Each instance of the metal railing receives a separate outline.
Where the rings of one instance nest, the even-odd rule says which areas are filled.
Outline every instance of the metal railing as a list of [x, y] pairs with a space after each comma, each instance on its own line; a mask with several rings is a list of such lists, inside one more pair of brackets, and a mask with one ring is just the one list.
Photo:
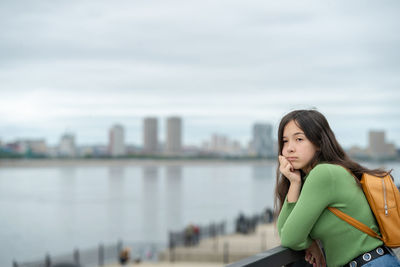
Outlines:
[[[280, 246], [271, 249], [266, 251], [246, 258], [228, 265], [225, 267], [273, 267], [277, 266], [304, 267], [312, 266], [311, 264], [307, 263], [304, 259], [305, 254], [304, 251], [296, 251]], [[392, 250], [400, 260], [400, 248], [396, 248]]]
[[285, 266], [296, 267], [300, 267], [313, 266], [304, 261], [304, 255], [305, 257], [304, 251], [296, 251], [280, 246], [274, 248], [258, 254], [249, 257], [228, 265], [225, 267], [265, 267], [267, 266], [272, 267]]
[[180, 246], [194, 246], [198, 244], [202, 239], [213, 238], [219, 236], [223, 236], [229, 234], [236, 233], [249, 234], [255, 231], [256, 226], [263, 223], [271, 223], [273, 219], [272, 211], [270, 208], [266, 208], [263, 212], [255, 214], [251, 216], [246, 216], [242, 213], [233, 221], [223, 221], [219, 223], [212, 223], [208, 225], [202, 226], [192, 224], [187, 226], [183, 230], [177, 231], [169, 231], [169, 239], [168, 243], [170, 248], [174, 248]]
[[13, 267], [50, 267], [53, 265], [63, 263], [72, 263], [78, 266], [93, 267], [117, 263], [119, 259], [119, 254], [123, 248], [131, 248], [131, 254], [130, 256], [133, 261], [158, 261], [158, 253], [166, 248], [166, 244], [162, 244], [145, 242], [125, 242], [119, 241], [112, 245], [105, 245], [101, 244], [97, 247], [86, 249], [74, 249], [71, 253], [62, 255], [54, 255], [46, 254], [42, 259], [34, 261], [22, 262], [14, 260], [12, 264]]
[[188, 225], [184, 230], [180, 231], [173, 232], [169, 232], [169, 247], [186, 246], [194, 246], [198, 244], [200, 240], [226, 234], [226, 222], [224, 221], [220, 223], [213, 223], [206, 226]]

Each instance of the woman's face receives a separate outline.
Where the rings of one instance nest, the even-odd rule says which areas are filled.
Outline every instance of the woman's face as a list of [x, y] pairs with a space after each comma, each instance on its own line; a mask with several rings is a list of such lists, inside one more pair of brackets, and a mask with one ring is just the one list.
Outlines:
[[283, 142], [282, 155], [287, 158], [294, 168], [303, 170], [303, 172], [308, 173], [309, 171], [309, 165], [311, 160], [314, 156], [317, 150], [314, 144], [309, 141], [306, 137], [303, 131], [297, 125], [293, 119], [284, 127], [283, 136]]

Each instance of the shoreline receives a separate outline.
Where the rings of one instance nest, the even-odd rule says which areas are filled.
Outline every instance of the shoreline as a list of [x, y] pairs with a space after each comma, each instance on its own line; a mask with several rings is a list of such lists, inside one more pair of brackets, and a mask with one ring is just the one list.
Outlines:
[[[49, 167], [93, 167], [102, 166], [106, 167], [149, 166], [177, 166], [181, 165], [188, 166], [204, 166], [241, 165], [270, 166], [277, 164], [277, 160], [271, 159], [225, 159], [215, 158], [193, 159], [189, 158], [177, 159], [154, 159], [144, 158], [142, 159], [134, 158], [65, 158], [40, 158], [36, 159], [0, 159], [0, 169], [5, 168], [24, 167], [28, 168]], [[386, 161], [367, 161], [365, 162], [384, 163], [384, 164], [391, 163], [398, 163], [398, 160], [390, 160]]]
[[193, 165], [197, 166], [206, 165], [249, 165], [247, 164], [256, 165], [273, 165], [277, 162], [275, 160], [267, 159], [257, 160], [259, 159], [251, 160], [246, 159], [244, 160], [216, 159], [0, 159], [0, 168], [27, 167], [72, 167], [77, 166], [81, 167], [102, 166], [108, 167], [121, 166], [170, 166], [183, 165], [188, 166]]

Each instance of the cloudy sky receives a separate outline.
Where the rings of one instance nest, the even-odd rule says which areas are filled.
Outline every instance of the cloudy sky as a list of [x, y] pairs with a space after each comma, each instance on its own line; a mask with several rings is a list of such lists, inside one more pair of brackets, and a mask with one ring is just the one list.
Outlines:
[[400, 147], [400, 48], [399, 21], [400, 1], [313, 1], [217, 0], [209, 1], [177, 0], [159, 1], [151, 0], [81, 1], [45, 0], [38, 1], [22, 0], [1, 0], [0, 5], [0, 139], [5, 142], [21, 138], [45, 138], [49, 144], [56, 144], [65, 130], [76, 134], [78, 144], [107, 143], [107, 131], [115, 122], [125, 126], [127, 143], [142, 145], [142, 119], [146, 116], [157, 116], [160, 120], [160, 139], [164, 139], [164, 118], [173, 115], [183, 116], [185, 144], [199, 144], [214, 132], [227, 135], [244, 143], [250, 139], [253, 122], [269, 122], [276, 126], [285, 113], [297, 108], [316, 108], [326, 115], [340, 142], [346, 147], [353, 145], [366, 146], [369, 129], [385, 130], [389, 141]]

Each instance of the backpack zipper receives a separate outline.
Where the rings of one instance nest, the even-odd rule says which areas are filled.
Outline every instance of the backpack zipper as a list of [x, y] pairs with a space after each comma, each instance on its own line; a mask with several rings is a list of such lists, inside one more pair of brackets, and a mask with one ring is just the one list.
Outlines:
[[386, 195], [386, 189], [384, 181], [384, 178], [382, 178], [382, 182], [384, 197], [384, 204], [385, 214], [387, 217], [388, 213], [388, 209]]

